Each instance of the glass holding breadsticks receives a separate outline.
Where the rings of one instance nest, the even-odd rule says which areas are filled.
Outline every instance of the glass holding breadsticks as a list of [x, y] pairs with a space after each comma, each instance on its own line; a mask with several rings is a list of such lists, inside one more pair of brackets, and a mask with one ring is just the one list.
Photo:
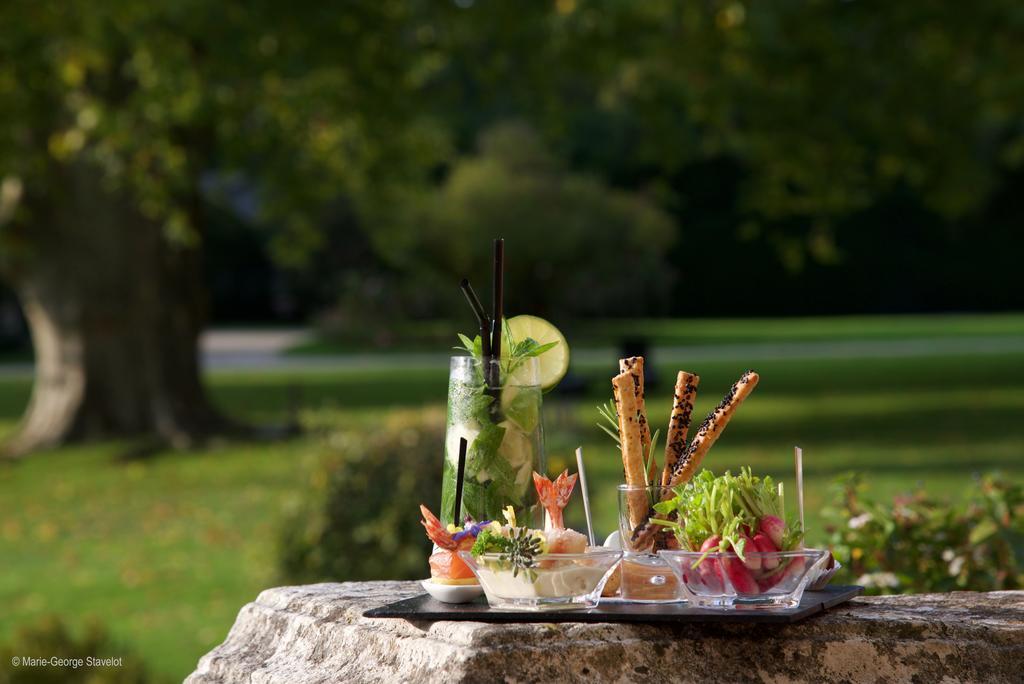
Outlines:
[[757, 373], [746, 371], [731, 388], [724, 399], [701, 423], [691, 440], [687, 440], [699, 377], [684, 370], [677, 374], [664, 448], [658, 449], [659, 430], [651, 431], [646, 408], [644, 366], [644, 357], [631, 357], [619, 360], [619, 373], [612, 378], [613, 401], [598, 408], [602, 419], [598, 426], [614, 438], [621, 452], [625, 483], [618, 487], [619, 530], [624, 556], [617, 582], [619, 597], [630, 601], [661, 602], [683, 600], [682, 591], [670, 569], [658, 551], [672, 549], [677, 542], [666, 530], [654, 508], [656, 504], [674, 498], [675, 490], [689, 481], [737, 408], [757, 383]]

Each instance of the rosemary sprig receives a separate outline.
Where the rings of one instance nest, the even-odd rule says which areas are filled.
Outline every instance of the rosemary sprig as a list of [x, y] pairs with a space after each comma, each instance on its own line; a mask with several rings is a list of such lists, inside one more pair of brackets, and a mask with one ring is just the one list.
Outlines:
[[[597, 426], [612, 438], [621, 450], [621, 440], [618, 432], [619, 424], [618, 415], [614, 400], [609, 401], [596, 407], [599, 415]], [[651, 482], [649, 475], [660, 435], [660, 428], [652, 433], [650, 446], [644, 458], [644, 481], [647, 488], [657, 484]], [[653, 505], [654, 501], [654, 493], [650, 493]]]
[[644, 468], [645, 482], [648, 487], [654, 484], [649, 481], [649, 474], [654, 458], [655, 451], [660, 434], [660, 429], [656, 429], [652, 435], [649, 449], [644, 462]]
[[526, 573], [531, 582], [536, 580], [536, 574], [533, 570], [535, 563], [535, 556], [540, 554], [541, 549], [540, 540], [536, 537], [525, 527], [512, 529], [510, 536], [507, 550], [499, 556], [499, 560], [510, 563], [513, 569], [513, 577], [517, 577], [520, 571]]
[[619, 424], [617, 411], [614, 400], [610, 400], [605, 404], [599, 405], [596, 407], [601, 420], [596, 425], [613, 438], [617, 446], [622, 447], [618, 430]]
[[[619, 426], [618, 415], [614, 400], [609, 401], [596, 407], [600, 418], [597, 426], [607, 434], [612, 437], [617, 446], [621, 447], [621, 442], [618, 430]], [[650, 483], [646, 474], [649, 470], [654, 456], [660, 434], [660, 430], [655, 430], [652, 436], [650, 447], [644, 458], [645, 478], [645, 482], [649, 487]]]

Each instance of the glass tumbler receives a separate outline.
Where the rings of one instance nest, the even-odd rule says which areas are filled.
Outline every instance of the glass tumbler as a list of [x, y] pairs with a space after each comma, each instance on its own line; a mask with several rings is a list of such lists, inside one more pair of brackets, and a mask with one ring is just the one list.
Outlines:
[[543, 444], [542, 399], [537, 358], [526, 358], [509, 373], [505, 362], [492, 361], [485, 378], [484, 362], [470, 356], [454, 356], [450, 362], [446, 432], [440, 517], [443, 523], [461, 525], [454, 518], [457, 473], [460, 439], [465, 438], [468, 444], [461, 511], [461, 517], [471, 516], [475, 521], [494, 520], [503, 521], [502, 510], [509, 505], [513, 507], [519, 525], [541, 526], [542, 518], [532, 480], [533, 471], [546, 473]]
[[671, 493], [669, 489], [659, 486], [640, 486], [618, 485], [619, 529], [624, 555], [620, 566], [621, 574], [620, 594], [624, 600], [646, 603], [664, 603], [685, 601], [685, 596], [676, 576], [665, 559], [657, 555], [657, 547], [665, 548], [666, 543], [674, 543], [674, 539], [668, 529], [658, 533], [655, 547], [639, 549], [634, 546], [632, 536], [636, 525], [645, 521], [652, 505]]

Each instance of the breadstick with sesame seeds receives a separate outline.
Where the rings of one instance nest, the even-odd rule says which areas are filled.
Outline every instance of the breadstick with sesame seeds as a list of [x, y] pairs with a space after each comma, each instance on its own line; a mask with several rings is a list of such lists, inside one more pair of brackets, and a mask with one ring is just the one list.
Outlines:
[[704, 420], [682, 458], [674, 465], [669, 485], [675, 487], [688, 481], [700, 465], [705, 455], [717, 440], [738, 408], [757, 385], [759, 378], [758, 373], [748, 369], [732, 386], [720, 403]]
[[687, 446], [687, 434], [691, 421], [694, 402], [700, 377], [694, 374], [679, 370], [674, 390], [673, 406], [667, 436], [665, 448], [665, 464], [661, 480], [662, 487], [668, 487], [674, 465], [684, 456]]
[[[634, 380], [632, 374], [627, 371], [615, 376], [612, 380], [614, 396], [618, 414], [620, 444], [625, 476], [625, 484], [631, 487], [645, 487], [645, 478], [640, 425], [638, 419]], [[635, 527], [643, 520], [648, 508], [646, 491], [641, 490], [628, 494], [628, 503], [630, 524]]]
[[636, 398], [638, 418], [640, 429], [642, 452], [645, 459], [650, 455], [651, 459], [649, 466], [648, 481], [652, 484], [656, 481], [654, 477], [657, 471], [657, 466], [651, 451], [651, 431], [647, 416], [645, 401], [644, 374], [644, 356], [636, 356], [618, 360], [620, 373], [629, 372], [632, 376], [634, 384], [634, 394]]
[[[682, 458], [674, 465], [669, 484], [673, 488], [685, 483], [690, 479], [702, 461], [707, 452], [718, 438], [739, 406], [758, 384], [759, 376], [755, 371], [747, 370], [732, 386], [721, 402], [704, 420]], [[653, 544], [657, 526], [648, 521], [634, 527], [632, 542], [634, 548]], [[671, 498], [673, 492], [667, 491], [662, 499]]]

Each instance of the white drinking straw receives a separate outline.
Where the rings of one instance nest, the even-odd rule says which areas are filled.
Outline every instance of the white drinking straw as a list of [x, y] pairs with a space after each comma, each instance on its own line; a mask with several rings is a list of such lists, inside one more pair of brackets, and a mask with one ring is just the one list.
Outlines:
[[802, 450], [799, 446], [795, 446], [795, 463], [797, 486], [797, 491], [798, 509], [801, 532], [803, 533], [805, 529], [804, 524], [804, 508], [803, 485]]
[[585, 513], [589, 544], [591, 547], [596, 546], [592, 522], [588, 490], [583, 460], [582, 447], [578, 447], [575, 452], [577, 461], [579, 478]]

